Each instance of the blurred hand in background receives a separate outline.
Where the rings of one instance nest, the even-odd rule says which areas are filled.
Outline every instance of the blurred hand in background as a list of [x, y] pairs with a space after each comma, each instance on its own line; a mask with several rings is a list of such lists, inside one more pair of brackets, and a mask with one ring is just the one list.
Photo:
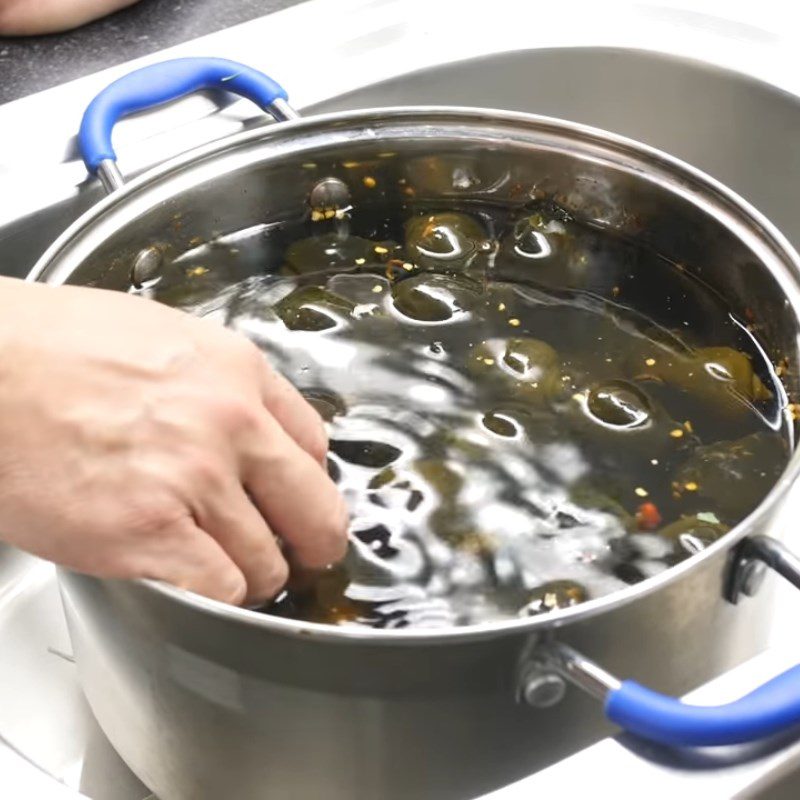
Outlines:
[[106, 15], [134, 4], [137, 0], [0, 0], [0, 35], [9, 36], [20, 36], [53, 33], [78, 27]]

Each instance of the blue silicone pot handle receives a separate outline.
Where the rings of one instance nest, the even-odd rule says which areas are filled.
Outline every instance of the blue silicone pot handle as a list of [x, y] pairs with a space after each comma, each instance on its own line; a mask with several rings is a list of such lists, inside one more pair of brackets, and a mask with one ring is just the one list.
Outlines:
[[736, 744], [762, 739], [788, 730], [800, 724], [800, 665], [791, 668], [740, 699], [725, 705], [708, 707], [690, 705], [648, 689], [632, 681], [624, 681], [619, 688], [610, 692], [605, 700], [605, 712], [608, 719], [630, 732], [650, 740], [673, 746], [711, 746]]
[[124, 116], [156, 106], [200, 90], [214, 88], [223, 89], [248, 98], [265, 110], [278, 98], [287, 99], [287, 93], [278, 83], [259, 71], [232, 61], [216, 58], [183, 58], [151, 65], [135, 71], [113, 82], [93, 99], [84, 113], [79, 134], [79, 144], [82, 157], [88, 171], [94, 174], [102, 160], [116, 161], [111, 138], [114, 125]]

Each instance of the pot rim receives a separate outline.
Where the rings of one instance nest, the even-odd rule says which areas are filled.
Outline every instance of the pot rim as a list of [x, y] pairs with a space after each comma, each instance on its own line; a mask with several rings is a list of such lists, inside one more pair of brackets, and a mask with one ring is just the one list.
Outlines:
[[[126, 182], [123, 187], [101, 200], [69, 226], [42, 255], [25, 280], [60, 284], [64, 277], [46, 275], [71, 243], [88, 232], [104, 214], [125, 204], [129, 198], [179, 172], [226, 152], [259, 141], [266, 143], [290, 139], [293, 134], [325, 127], [340, 134], [354, 125], [362, 127], [371, 120], [378, 124], [393, 120], [419, 123], [426, 120], [502, 123], [562, 136], [579, 145], [594, 145], [633, 161], [627, 168], [673, 192], [688, 195], [698, 210], [711, 216], [749, 244], [760, 243], [760, 249], [784, 266], [771, 271], [800, 320], [800, 256], [779, 230], [747, 201], [711, 176], [685, 162], [648, 145], [602, 129], [542, 115], [482, 108], [438, 106], [400, 106], [319, 114], [235, 134], [180, 154]], [[141, 578], [133, 582], [165, 599], [237, 624], [252, 626], [274, 634], [348, 644], [371, 643], [384, 645], [449, 644], [495, 638], [510, 634], [536, 634], [592, 618], [659, 591], [728, 550], [771, 515], [800, 472], [800, 447], [794, 450], [781, 475], [759, 506], [726, 534], [703, 551], [639, 583], [569, 608], [537, 617], [517, 618], [451, 628], [385, 630], [358, 626], [336, 626], [277, 617], [223, 603], [159, 581]], [[651, 169], [646, 173], [641, 170], [642, 163]]]

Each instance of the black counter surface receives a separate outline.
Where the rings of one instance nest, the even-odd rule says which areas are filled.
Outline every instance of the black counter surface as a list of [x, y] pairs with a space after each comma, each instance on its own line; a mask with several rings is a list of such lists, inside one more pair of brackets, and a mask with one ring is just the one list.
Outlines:
[[71, 32], [39, 37], [14, 38], [0, 37], [0, 104], [189, 40], [297, 4], [299, 0], [142, 0], [134, 6]]

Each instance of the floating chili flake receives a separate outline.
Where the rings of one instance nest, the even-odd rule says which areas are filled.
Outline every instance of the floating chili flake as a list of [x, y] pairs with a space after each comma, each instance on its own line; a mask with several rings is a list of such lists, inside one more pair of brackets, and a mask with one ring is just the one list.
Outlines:
[[663, 520], [658, 508], [653, 502], [644, 502], [638, 508], [636, 514], [636, 519], [637, 527], [641, 530], [646, 530], [650, 531], [656, 529], [661, 525]]

